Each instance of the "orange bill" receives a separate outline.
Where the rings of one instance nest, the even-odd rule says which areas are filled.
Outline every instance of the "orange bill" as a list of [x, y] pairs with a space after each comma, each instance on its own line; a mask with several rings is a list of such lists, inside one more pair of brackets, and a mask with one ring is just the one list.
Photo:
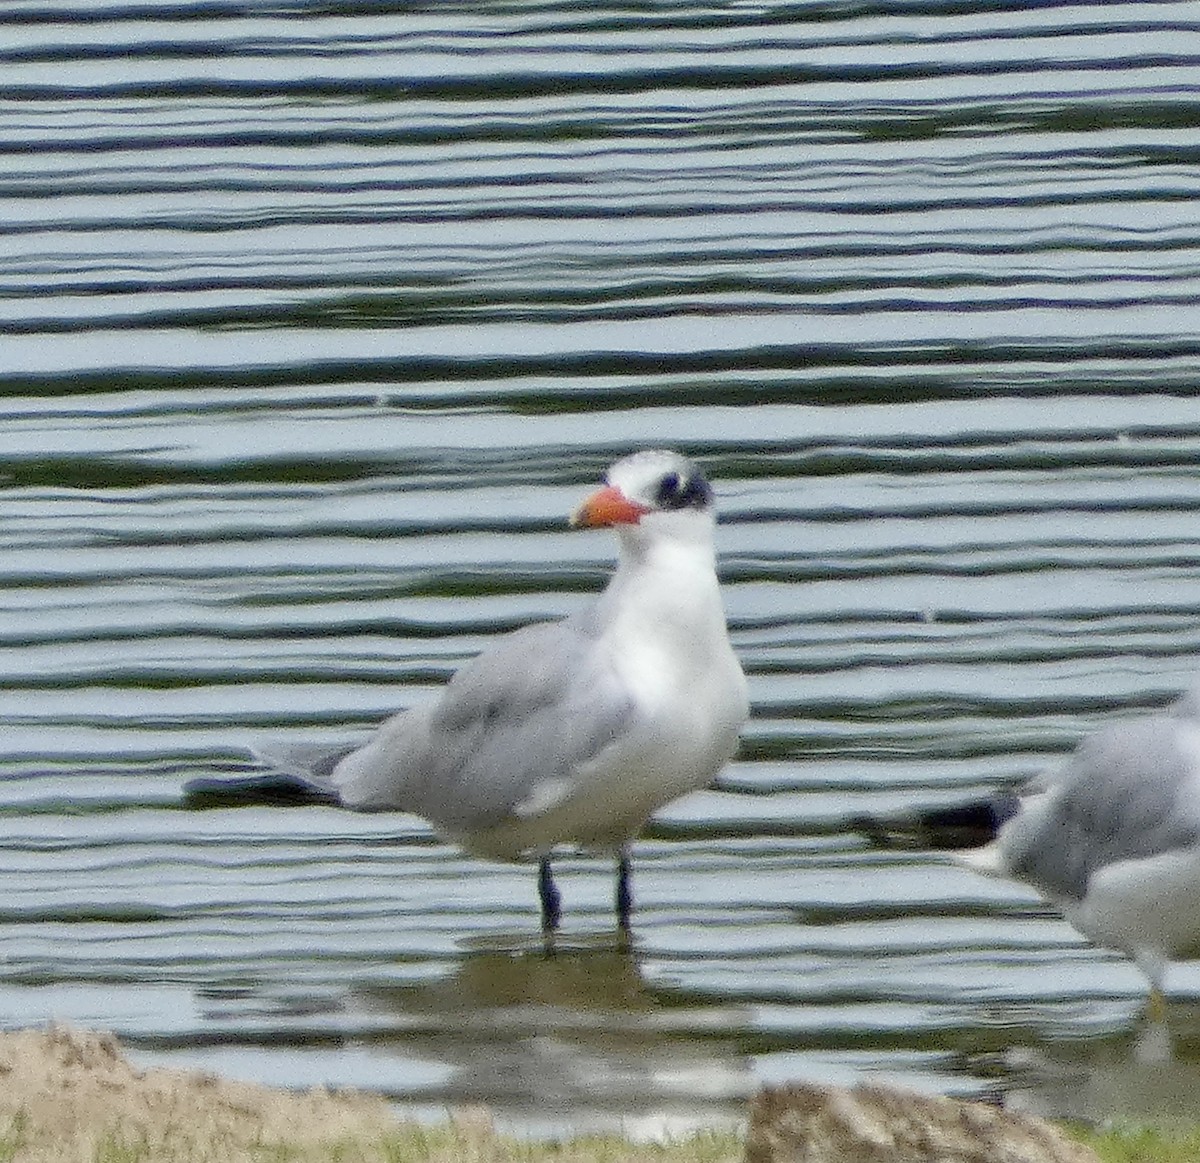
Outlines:
[[571, 527], [599, 527], [620, 524], [636, 524], [644, 514], [650, 511], [647, 507], [631, 501], [617, 488], [606, 485], [585, 499], [570, 517]]

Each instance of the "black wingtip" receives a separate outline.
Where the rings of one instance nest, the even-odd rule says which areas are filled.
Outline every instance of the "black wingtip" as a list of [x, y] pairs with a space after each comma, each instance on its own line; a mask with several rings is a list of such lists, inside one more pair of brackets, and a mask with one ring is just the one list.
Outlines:
[[268, 772], [233, 778], [200, 778], [187, 782], [183, 788], [183, 807], [192, 810], [203, 810], [254, 805], [287, 807], [319, 804], [336, 805], [340, 802], [334, 790], [319, 787], [287, 773]]
[[850, 821], [850, 830], [861, 834], [879, 847], [892, 848], [926, 848], [938, 850], [958, 850], [982, 847], [993, 840], [1005, 822], [1019, 811], [1019, 797], [1013, 792], [1001, 792], [989, 797], [943, 808], [922, 809], [893, 817], [858, 817]]

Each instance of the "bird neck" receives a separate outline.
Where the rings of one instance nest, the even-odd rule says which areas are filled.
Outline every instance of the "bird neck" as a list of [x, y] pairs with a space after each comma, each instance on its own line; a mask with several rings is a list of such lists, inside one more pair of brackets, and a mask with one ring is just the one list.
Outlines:
[[601, 615], [604, 621], [621, 621], [625, 633], [645, 633], [654, 639], [665, 636], [693, 638], [703, 630], [714, 629], [724, 635], [724, 614], [720, 597], [712, 537], [707, 536], [669, 538], [622, 537], [618, 567], [601, 601]]

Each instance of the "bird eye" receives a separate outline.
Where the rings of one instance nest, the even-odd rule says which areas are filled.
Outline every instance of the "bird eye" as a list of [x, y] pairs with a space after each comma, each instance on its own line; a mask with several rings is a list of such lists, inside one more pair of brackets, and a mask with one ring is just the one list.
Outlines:
[[711, 489], [703, 476], [698, 473], [683, 476], [677, 472], [672, 471], [664, 474], [659, 480], [656, 491], [654, 504], [661, 510], [675, 510], [687, 508], [704, 509], [710, 505], [712, 498]]
[[657, 503], [668, 507], [677, 497], [679, 490], [680, 482], [678, 474], [673, 471], [664, 475], [660, 480], [657, 492]]

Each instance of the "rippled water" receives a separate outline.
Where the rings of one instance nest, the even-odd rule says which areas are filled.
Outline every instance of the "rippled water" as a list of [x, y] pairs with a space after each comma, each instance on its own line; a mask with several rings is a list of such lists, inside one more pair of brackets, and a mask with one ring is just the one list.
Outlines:
[[[1129, 963], [1087, 945], [1028, 892], [979, 879], [921, 851], [873, 853], [846, 828], [854, 814], [952, 798], [1037, 771], [1101, 718], [1155, 704], [1191, 679], [1200, 631], [1198, 352], [1200, 348], [1200, 21], [1192, 4], [653, 4], [189, 4], [12, 0], [0, 14], [0, 720], [1, 724], [0, 999], [9, 1026], [61, 1018], [115, 1029], [146, 1057], [280, 1082], [367, 1085], [420, 1112], [480, 1099], [534, 1131], [617, 1121], [631, 1131], [715, 1119], [764, 1080], [882, 1076], [927, 1089], [1107, 1113], [1115, 1088], [1145, 1104], [1125, 1061], [1144, 987]], [[427, 695], [496, 632], [574, 609], [602, 584], [614, 550], [604, 535], [567, 532], [563, 518], [614, 455], [648, 444], [673, 444], [700, 458], [720, 490], [722, 567], [733, 634], [752, 681], [753, 723], [718, 786], [666, 809], [635, 852], [636, 946], [614, 949], [606, 862], [563, 860], [564, 948], [541, 955], [532, 872], [467, 860], [410, 817], [357, 817], [325, 809], [180, 812], [184, 780], [237, 767], [254, 735], [340, 736]], [[1170, 979], [1184, 1081], [1200, 1055], [1200, 974], [1181, 966]]]

